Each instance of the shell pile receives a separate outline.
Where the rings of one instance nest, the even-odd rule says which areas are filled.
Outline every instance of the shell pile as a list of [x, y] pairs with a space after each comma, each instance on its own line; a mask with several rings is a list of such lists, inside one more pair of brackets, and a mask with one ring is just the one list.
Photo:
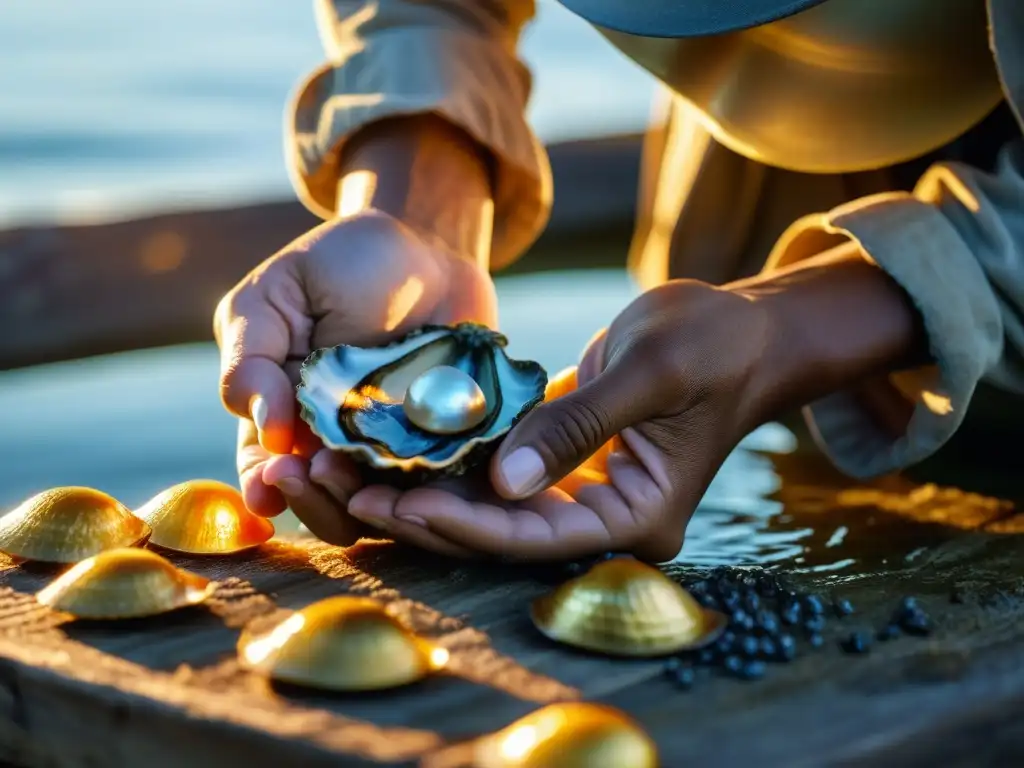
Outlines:
[[395, 485], [407, 486], [445, 475], [459, 475], [485, 461], [512, 426], [544, 398], [548, 375], [537, 362], [512, 360], [505, 354], [506, 337], [484, 326], [467, 323], [452, 326], [427, 326], [389, 345], [372, 348], [341, 346], [315, 351], [303, 364], [297, 394], [303, 419], [328, 448], [345, 452]]
[[618, 557], [597, 564], [584, 574], [568, 581], [549, 594], [535, 600], [531, 608], [531, 617], [538, 630], [551, 639], [587, 650], [613, 655], [640, 657], [660, 656], [698, 648], [713, 642], [727, 627], [727, 616], [704, 607], [660, 570], [630, 558]]
[[415, 682], [443, 668], [448, 661], [448, 652], [418, 636], [397, 618], [388, 607], [373, 599], [353, 596], [338, 596], [317, 602], [293, 614], [264, 633], [243, 633], [238, 645], [239, 657], [243, 665], [281, 682], [339, 691], [361, 691], [391, 688]]
[[0, 518], [0, 551], [17, 560], [71, 566], [35, 595], [38, 602], [81, 619], [125, 619], [157, 615], [205, 602], [217, 585], [203, 576], [181, 569], [157, 553], [142, 548], [148, 545], [181, 553], [227, 555], [252, 548], [269, 540], [274, 534], [273, 524], [247, 511], [238, 491], [225, 484], [209, 480], [192, 480], [160, 492], [135, 513], [113, 497], [96, 489], [75, 486], [59, 487], [36, 494]]

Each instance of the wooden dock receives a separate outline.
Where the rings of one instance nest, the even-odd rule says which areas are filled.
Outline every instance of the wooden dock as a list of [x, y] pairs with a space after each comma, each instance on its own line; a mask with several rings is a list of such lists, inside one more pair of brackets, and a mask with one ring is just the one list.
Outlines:
[[[826, 646], [787, 665], [771, 665], [766, 679], [748, 682], [722, 677], [700, 677], [693, 691], [681, 692], [662, 676], [659, 661], [615, 661], [565, 650], [541, 638], [526, 621], [526, 604], [557, 581], [550, 568], [457, 563], [423, 556], [384, 542], [365, 542], [346, 550], [304, 540], [274, 540], [253, 555], [226, 559], [179, 558], [178, 564], [223, 581], [209, 606], [150, 620], [110, 623], [65, 621], [36, 603], [31, 595], [50, 577], [7, 564], [0, 579], [0, 760], [18, 766], [220, 768], [228, 761], [249, 767], [398, 765], [428, 768], [469, 768], [469, 739], [501, 727], [546, 702], [582, 698], [610, 703], [632, 713], [657, 740], [665, 766], [954, 766], [1019, 765], [1024, 755], [1024, 732], [1018, 708], [1024, 703], [1024, 626], [1018, 608], [1024, 578], [1024, 540], [1012, 535], [966, 533], [905, 572], [858, 579], [835, 586], [858, 607], [858, 615], [829, 621]], [[277, 689], [238, 667], [234, 647], [241, 627], [251, 621], [271, 621], [320, 598], [346, 592], [365, 594], [393, 603], [413, 625], [451, 650], [451, 674], [408, 688], [368, 695], [328, 695]], [[834, 642], [841, 631], [881, 624], [897, 599], [908, 590], [918, 595], [938, 625], [933, 637], [889, 642], [865, 656], [844, 656]], [[955, 587], [964, 602], [952, 605], [948, 596]]]

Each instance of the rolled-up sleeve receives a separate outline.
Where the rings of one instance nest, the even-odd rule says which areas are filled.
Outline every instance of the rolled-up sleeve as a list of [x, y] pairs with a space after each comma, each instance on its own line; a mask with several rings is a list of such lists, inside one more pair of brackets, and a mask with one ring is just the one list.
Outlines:
[[933, 365], [892, 375], [879, 386], [891, 387], [914, 405], [904, 433], [895, 437], [881, 428], [851, 392], [839, 392], [809, 406], [804, 413], [819, 443], [839, 469], [854, 477], [870, 477], [912, 466], [933, 454], [954, 434], [964, 419], [977, 385], [982, 381], [1017, 395], [1024, 395], [1024, 143], [1014, 143], [1004, 148], [996, 171], [990, 174], [959, 164], [937, 164], [922, 177], [912, 194], [892, 193], [861, 199], [823, 215], [808, 217], [794, 224], [778, 242], [766, 268], [771, 270], [807, 257], [824, 234], [844, 236], [858, 242], [863, 253], [899, 283], [919, 310], [929, 341]]
[[286, 152], [291, 179], [302, 202], [320, 218], [330, 218], [335, 212], [339, 157], [347, 137], [374, 120], [403, 114], [436, 113], [466, 131], [495, 157], [495, 217], [491, 264], [497, 269], [514, 260], [534, 241], [547, 222], [551, 204], [551, 175], [545, 150], [526, 123], [525, 110], [531, 88], [531, 74], [516, 54], [521, 31], [534, 15], [534, 0], [317, 0], [317, 20], [329, 61], [303, 81], [287, 113]]

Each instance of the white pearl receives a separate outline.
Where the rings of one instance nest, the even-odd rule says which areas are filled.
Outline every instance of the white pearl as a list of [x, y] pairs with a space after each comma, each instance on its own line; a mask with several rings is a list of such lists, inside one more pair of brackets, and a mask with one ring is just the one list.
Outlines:
[[409, 386], [404, 399], [403, 408], [410, 421], [424, 431], [440, 434], [455, 434], [469, 430], [479, 425], [487, 417], [487, 404], [485, 395], [473, 378], [456, 368], [449, 366], [437, 366], [426, 371], [414, 379]]

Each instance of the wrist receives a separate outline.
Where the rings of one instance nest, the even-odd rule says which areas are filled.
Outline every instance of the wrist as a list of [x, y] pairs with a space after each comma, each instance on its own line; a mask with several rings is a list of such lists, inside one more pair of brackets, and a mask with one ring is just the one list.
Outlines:
[[437, 241], [450, 251], [488, 269], [493, 225], [492, 161], [486, 150], [461, 129], [438, 116], [428, 114], [391, 118], [370, 124], [348, 140], [341, 160], [337, 200], [337, 215], [345, 217], [369, 210], [377, 210], [392, 216], [419, 233], [428, 241]]
[[929, 362], [927, 342], [920, 316], [905, 291], [880, 268], [865, 258], [857, 245], [852, 242], [782, 270], [735, 283], [726, 287], [760, 306], [766, 320], [766, 341], [750, 391], [750, 409], [758, 423], [771, 420], [788, 410], [805, 405], [837, 391], [858, 386], [872, 377]]

